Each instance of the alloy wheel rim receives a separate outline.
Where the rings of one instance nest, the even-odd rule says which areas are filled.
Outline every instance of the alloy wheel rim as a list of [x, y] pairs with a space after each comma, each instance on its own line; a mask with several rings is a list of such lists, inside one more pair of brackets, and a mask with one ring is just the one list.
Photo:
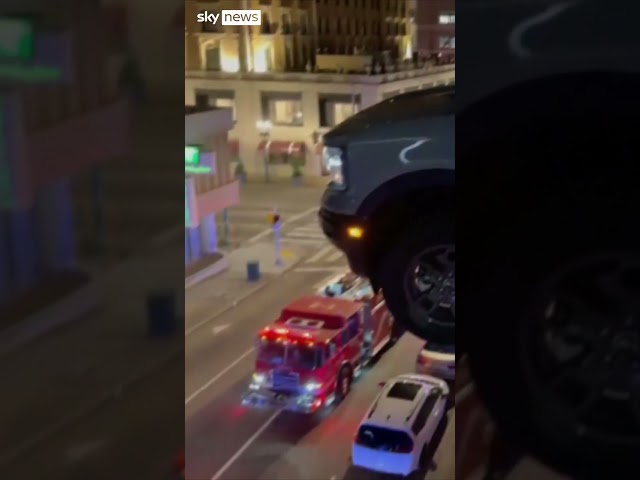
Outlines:
[[455, 325], [455, 245], [437, 245], [424, 250], [411, 262], [405, 277], [404, 287], [406, 297], [409, 303], [411, 316], [416, 323], [421, 326], [431, 324], [449, 327]]
[[540, 289], [533, 301], [528, 320], [521, 333], [521, 350], [527, 385], [533, 396], [532, 402], [538, 423], [547, 434], [567, 440], [592, 439], [620, 444], [640, 444], [640, 256], [616, 254], [585, 259], [556, 272]]

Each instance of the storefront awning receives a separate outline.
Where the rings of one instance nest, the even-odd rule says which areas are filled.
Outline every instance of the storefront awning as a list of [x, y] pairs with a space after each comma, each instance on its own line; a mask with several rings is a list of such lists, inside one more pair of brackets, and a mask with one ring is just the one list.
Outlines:
[[271, 154], [300, 154], [305, 152], [306, 146], [304, 142], [296, 142], [273, 140], [262, 140], [258, 146], [259, 151], [266, 151]]
[[240, 149], [239, 140], [235, 139], [229, 139], [227, 143], [228, 143], [228, 146], [230, 157], [232, 161], [238, 159], [239, 157]]

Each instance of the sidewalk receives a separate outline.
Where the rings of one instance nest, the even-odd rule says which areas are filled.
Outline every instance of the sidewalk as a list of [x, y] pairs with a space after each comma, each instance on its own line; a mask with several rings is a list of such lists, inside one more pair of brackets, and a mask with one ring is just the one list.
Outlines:
[[[264, 287], [283, 273], [294, 267], [299, 261], [301, 257], [299, 252], [287, 249], [283, 251], [283, 266], [277, 266], [273, 244], [269, 242], [262, 242], [236, 249], [226, 254], [229, 266], [227, 270], [217, 275], [192, 286], [185, 293], [185, 313], [186, 335], [201, 324], [231, 308], [241, 301]], [[254, 283], [247, 280], [247, 263], [251, 261], [258, 261], [260, 266], [261, 278]]]
[[87, 415], [106, 402], [116, 398], [121, 391], [148, 372], [174, 359], [183, 359], [184, 343], [180, 324], [176, 338], [163, 340], [148, 338], [146, 331], [146, 298], [148, 293], [157, 290], [169, 290], [177, 293], [176, 312], [183, 312], [183, 247], [181, 243], [152, 248], [105, 272], [97, 280], [105, 301], [102, 309], [75, 322], [68, 327], [45, 336], [2, 358], [0, 365], [0, 376], [3, 380], [3, 408], [0, 414], [0, 467], [18, 452], [28, 451], [34, 441], [43, 439], [78, 420], [78, 416]]

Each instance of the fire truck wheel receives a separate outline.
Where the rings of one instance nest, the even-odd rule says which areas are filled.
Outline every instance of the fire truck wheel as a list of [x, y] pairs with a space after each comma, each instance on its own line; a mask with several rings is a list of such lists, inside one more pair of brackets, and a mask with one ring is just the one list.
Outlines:
[[405, 329], [425, 340], [447, 343], [455, 343], [455, 242], [453, 217], [447, 212], [426, 219], [401, 234], [381, 262], [377, 275], [388, 306], [401, 330]]
[[343, 400], [348, 394], [350, 392], [352, 380], [352, 375], [350, 367], [346, 366], [341, 369], [338, 377], [336, 389], [336, 400], [339, 402]]

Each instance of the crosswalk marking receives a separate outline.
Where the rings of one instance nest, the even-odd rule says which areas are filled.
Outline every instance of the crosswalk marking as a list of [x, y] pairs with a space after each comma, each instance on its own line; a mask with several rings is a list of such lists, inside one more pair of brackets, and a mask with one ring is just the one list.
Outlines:
[[331, 245], [327, 245], [327, 246], [320, 250], [308, 259], [307, 259], [305, 263], [314, 263], [320, 260], [335, 248]]
[[288, 244], [300, 245], [304, 245], [319, 246], [327, 241], [323, 239], [297, 238], [289, 238], [285, 236], [282, 238], [282, 242]]
[[291, 238], [312, 239], [321, 240], [325, 240], [325, 237], [320, 234], [311, 234], [303, 232], [292, 232], [284, 235], [286, 236], [284, 237]]
[[343, 252], [338, 250], [336, 250], [333, 254], [326, 258], [326, 261], [329, 262], [333, 262], [338, 260], [343, 256]]

